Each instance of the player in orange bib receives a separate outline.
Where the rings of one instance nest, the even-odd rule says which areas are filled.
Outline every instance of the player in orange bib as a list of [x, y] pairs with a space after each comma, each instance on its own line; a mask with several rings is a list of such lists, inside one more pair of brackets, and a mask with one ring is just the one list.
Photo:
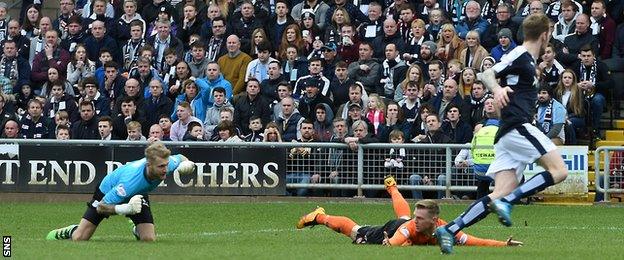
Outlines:
[[[296, 226], [299, 230], [307, 226], [324, 225], [351, 238], [354, 244], [381, 244], [391, 246], [428, 245], [433, 245], [437, 244], [436, 238], [432, 236], [436, 227], [447, 225], [445, 221], [439, 218], [440, 209], [437, 203], [432, 200], [421, 200], [416, 203], [413, 219], [410, 215], [411, 211], [408, 203], [397, 189], [395, 179], [391, 176], [387, 176], [384, 181], [387, 190], [391, 197], [394, 211], [397, 219], [391, 220], [382, 226], [361, 226], [349, 218], [342, 216], [332, 216], [325, 214], [325, 210], [321, 207], [302, 217]], [[456, 244], [460, 245], [475, 246], [520, 246], [523, 242], [512, 240], [511, 237], [506, 241], [479, 238], [462, 232], [458, 232], [455, 237]]]

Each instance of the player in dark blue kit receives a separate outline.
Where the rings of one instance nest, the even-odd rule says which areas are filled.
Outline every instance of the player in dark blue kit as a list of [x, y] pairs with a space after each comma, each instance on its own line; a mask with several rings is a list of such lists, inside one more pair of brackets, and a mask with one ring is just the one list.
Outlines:
[[96, 190], [91, 201], [87, 204], [87, 209], [78, 225], [73, 225], [50, 231], [46, 238], [52, 240], [71, 239], [75, 241], [89, 240], [102, 220], [112, 215], [124, 215], [131, 219], [135, 226], [133, 232], [137, 238], [143, 241], [155, 241], [154, 225], [147, 194], [154, 189], [170, 174], [176, 170], [181, 174], [188, 174], [194, 171], [194, 164], [181, 154], [174, 155], [159, 141], [148, 146], [145, 150], [145, 158], [132, 162], [120, 167], [105, 177]]
[[[453, 253], [454, 235], [461, 230], [476, 223], [487, 216], [490, 211], [497, 213], [501, 223], [506, 226], [512, 226], [511, 213], [512, 205], [516, 203], [522, 198], [532, 195], [566, 179], [567, 175], [567, 169], [559, 152], [554, 144], [538, 129], [530, 123], [534, 118], [537, 94], [536, 61], [547, 45], [550, 37], [549, 24], [548, 18], [542, 14], [535, 14], [527, 17], [523, 22], [524, 42], [502, 58], [501, 62], [480, 74], [479, 78], [494, 95], [495, 99], [502, 107], [501, 116], [501, 125], [495, 139], [495, 157], [486, 174], [495, 180], [495, 187], [493, 192], [471, 204], [465, 212], [445, 226], [436, 229], [435, 234], [442, 253], [446, 254]], [[537, 161], [546, 170], [539, 173], [518, 187], [526, 165]], [[496, 81], [496, 77], [501, 79], [500, 84]]]

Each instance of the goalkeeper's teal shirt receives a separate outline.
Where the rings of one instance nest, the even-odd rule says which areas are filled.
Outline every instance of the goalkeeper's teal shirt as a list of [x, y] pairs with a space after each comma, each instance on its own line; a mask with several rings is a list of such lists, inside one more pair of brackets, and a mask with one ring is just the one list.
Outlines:
[[[144, 157], [143, 159], [127, 163], [107, 175], [102, 181], [99, 187], [100, 191], [105, 195], [102, 202], [108, 204], [119, 204], [127, 202], [133, 196], [139, 194], [145, 195], [156, 188], [161, 182], [161, 180], [149, 180], [146, 175], [147, 160]], [[181, 155], [173, 155], [169, 157], [167, 169], [167, 175], [171, 174], [178, 166], [182, 161]]]

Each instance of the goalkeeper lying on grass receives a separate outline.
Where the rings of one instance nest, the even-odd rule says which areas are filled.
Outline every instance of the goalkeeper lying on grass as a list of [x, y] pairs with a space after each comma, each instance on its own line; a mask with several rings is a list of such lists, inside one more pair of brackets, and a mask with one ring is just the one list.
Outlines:
[[155, 241], [155, 233], [152, 214], [149, 205], [148, 192], [153, 190], [170, 174], [176, 170], [181, 174], [191, 174], [194, 170], [194, 164], [181, 154], [174, 155], [159, 141], [148, 146], [145, 150], [145, 158], [131, 162], [118, 168], [106, 176], [95, 191], [92, 200], [87, 204], [87, 209], [78, 225], [73, 225], [50, 231], [46, 238], [50, 240], [71, 239], [77, 241], [90, 239], [100, 222], [111, 215], [124, 215], [131, 219], [134, 224], [133, 233], [137, 239], [144, 241]]
[[[384, 181], [386, 189], [391, 196], [393, 206], [397, 219], [391, 220], [382, 226], [360, 226], [348, 217], [326, 215], [324, 209], [320, 207], [314, 211], [302, 217], [296, 225], [298, 229], [304, 228], [305, 226], [324, 225], [351, 238], [355, 244], [381, 244], [391, 246], [426, 245], [436, 245], [436, 238], [432, 236], [436, 227], [443, 226], [447, 223], [438, 217], [440, 210], [436, 202], [432, 200], [421, 200], [416, 203], [416, 207], [413, 219], [410, 215], [410, 209], [409, 205], [398, 190], [396, 186], [396, 182], [392, 176], [388, 176]], [[459, 231], [455, 238], [456, 244], [471, 246], [520, 246], [523, 242], [512, 240], [511, 236], [507, 241], [500, 241], [475, 237]]]

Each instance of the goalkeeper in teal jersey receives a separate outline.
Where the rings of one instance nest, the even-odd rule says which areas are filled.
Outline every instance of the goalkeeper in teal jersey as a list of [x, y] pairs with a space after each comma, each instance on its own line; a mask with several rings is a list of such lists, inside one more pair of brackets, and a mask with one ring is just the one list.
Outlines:
[[78, 225], [73, 225], [50, 231], [46, 238], [50, 240], [72, 239], [76, 241], [89, 240], [102, 220], [112, 215], [124, 215], [132, 220], [134, 224], [133, 232], [136, 238], [143, 241], [155, 241], [155, 233], [152, 214], [149, 205], [148, 193], [156, 188], [166, 177], [177, 169], [181, 173], [191, 173], [194, 169], [194, 164], [181, 154], [174, 155], [159, 141], [148, 146], [145, 150], [145, 158], [131, 162], [118, 168], [106, 176], [95, 191], [92, 200], [87, 204], [87, 209]]

